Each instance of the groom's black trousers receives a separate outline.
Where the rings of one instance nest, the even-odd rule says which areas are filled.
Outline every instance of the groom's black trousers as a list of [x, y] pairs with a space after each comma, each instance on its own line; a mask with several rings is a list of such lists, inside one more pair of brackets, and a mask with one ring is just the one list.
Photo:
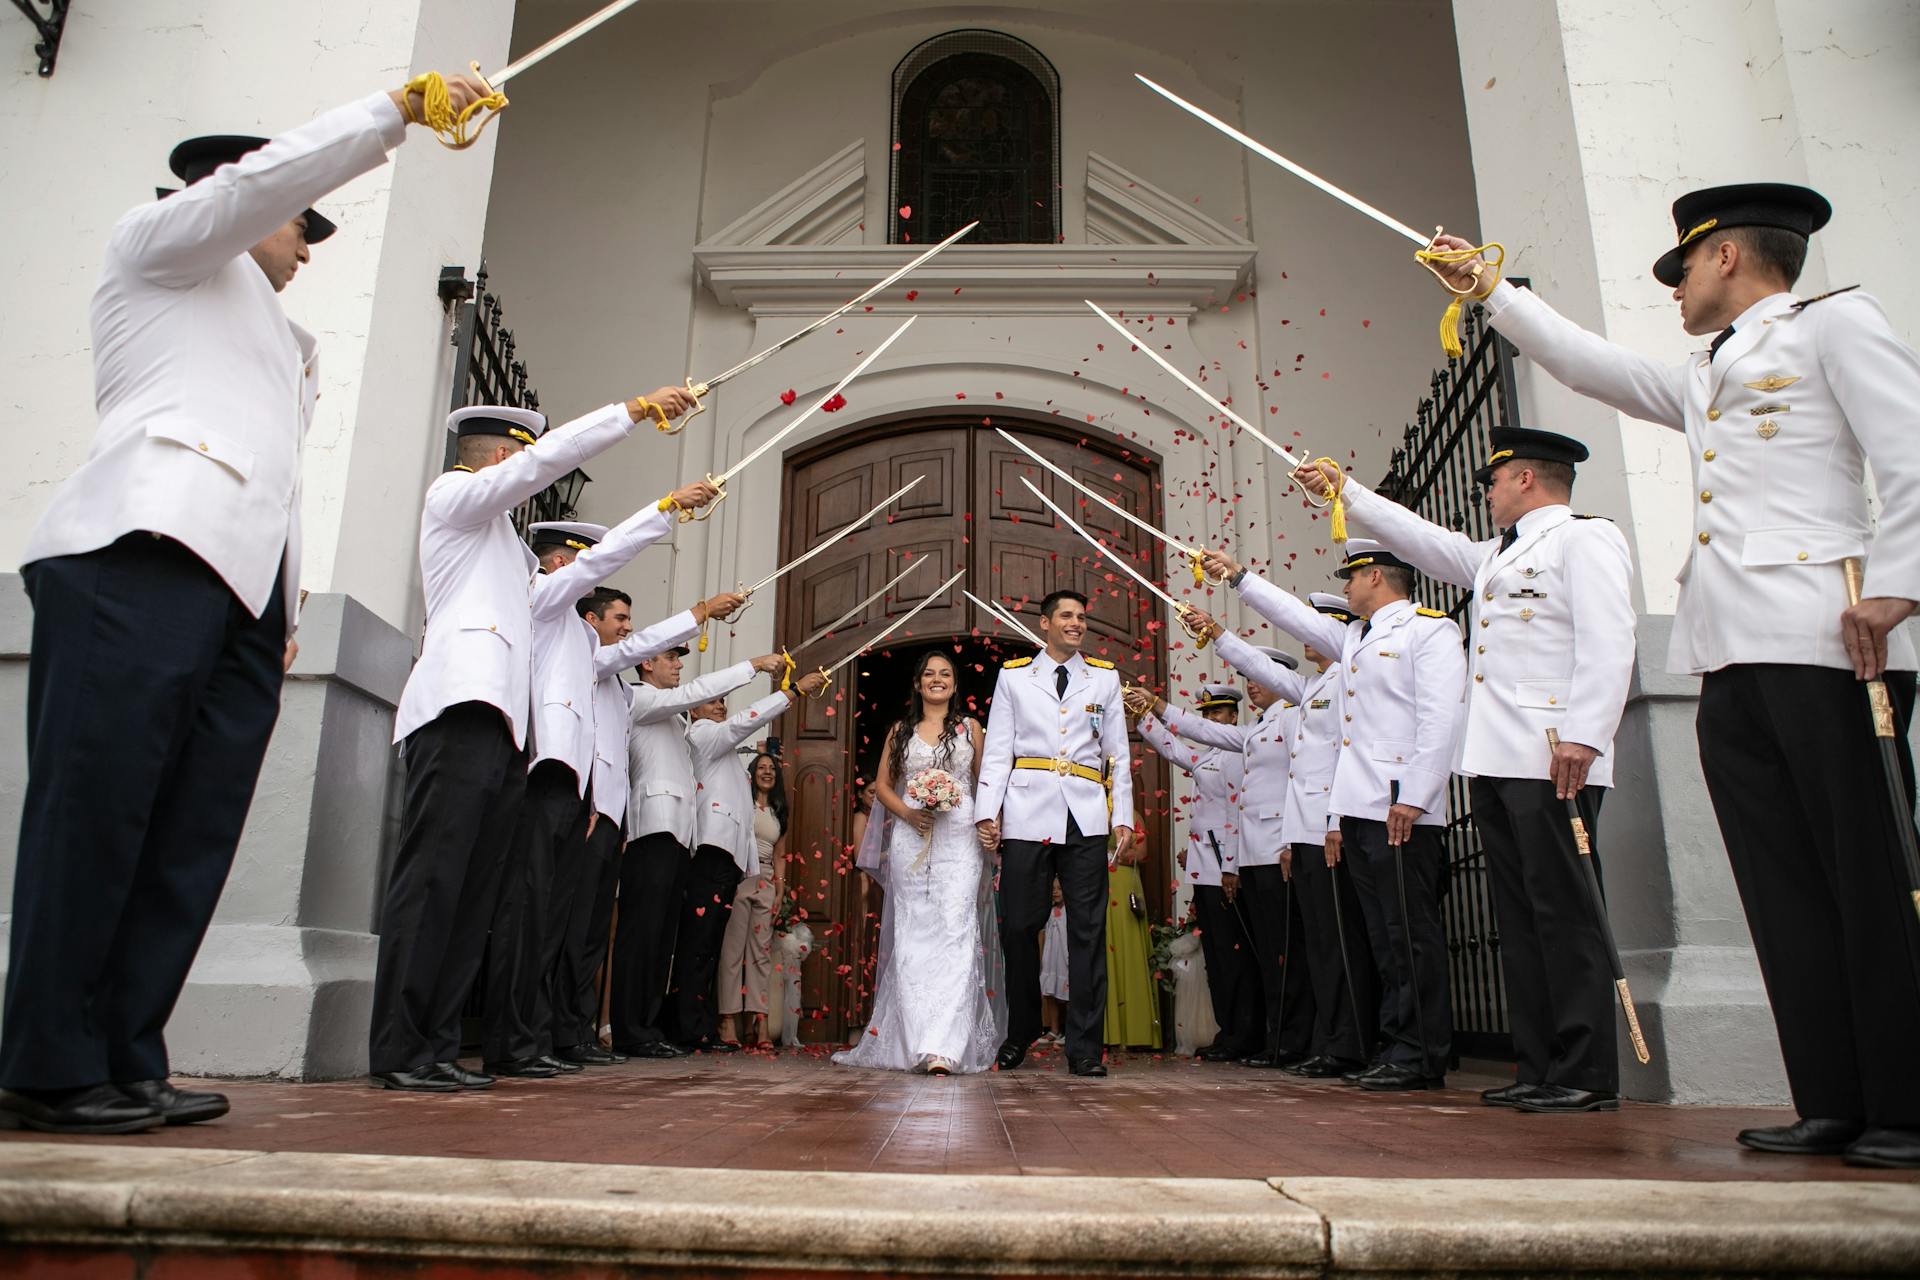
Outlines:
[[1071, 815], [1063, 842], [1006, 840], [1001, 845], [999, 908], [1009, 1013], [1007, 1040], [1024, 1048], [1042, 1033], [1038, 936], [1051, 910], [1051, 887], [1057, 875], [1061, 886], [1068, 939], [1070, 1001], [1065, 1026], [1068, 1059], [1101, 1060], [1107, 1004], [1106, 921], [1109, 888], [1106, 835], [1083, 835]]

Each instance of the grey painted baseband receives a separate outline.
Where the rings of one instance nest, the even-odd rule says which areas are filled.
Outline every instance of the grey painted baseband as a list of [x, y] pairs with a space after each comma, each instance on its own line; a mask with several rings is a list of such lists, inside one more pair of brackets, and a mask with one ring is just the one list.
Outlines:
[[1572, 1271], [1591, 1274], [1912, 1274], [1920, 1270], [1920, 1184], [1880, 1182], [1728, 1183], [1581, 1180], [1177, 1179], [790, 1173], [407, 1157], [154, 1148], [132, 1144], [0, 1143], [0, 1258], [9, 1242], [62, 1242], [106, 1246], [252, 1248], [535, 1261], [872, 1271], [1284, 1276], [1442, 1271], [1461, 1273]]

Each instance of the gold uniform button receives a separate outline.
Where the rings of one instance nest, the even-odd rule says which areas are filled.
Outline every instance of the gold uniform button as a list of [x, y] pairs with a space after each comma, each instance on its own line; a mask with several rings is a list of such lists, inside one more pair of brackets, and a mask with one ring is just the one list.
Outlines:
[[1708, 449], [1702, 455], [1704, 461], [1711, 461], [1715, 459], [1716, 455], [1716, 450]]
[[1797, 552], [1797, 560], [1801, 561], [1805, 561], [1809, 558], [1808, 553], [1804, 551]]
[[1557, 697], [1549, 696], [1549, 705], [1557, 705]]
[[1476, 683], [1480, 683], [1484, 682], [1484, 675], [1476, 672], [1474, 679]]
[[1708, 532], [1701, 532], [1698, 536], [1698, 540], [1701, 545], [1708, 545], [1711, 541], [1711, 534]]
[[1358, 668], [1357, 664], [1350, 664], [1350, 672], [1357, 673]]
[[1490, 589], [1485, 591], [1484, 596], [1485, 600], [1490, 601], [1494, 600], [1494, 592]]
[[1348, 738], [1342, 738], [1342, 746], [1350, 746], [1352, 741]]
[[1489, 627], [1491, 620], [1487, 618], [1481, 618], [1481, 626], [1484, 628]]
[[1706, 412], [1706, 418], [1710, 421], [1718, 421], [1721, 416], [1721, 411], [1717, 408], [1709, 408]]
[[1349, 714], [1344, 716], [1344, 721], [1351, 722], [1353, 717]]
[[488, 628], [490, 632], [497, 632], [497, 625], [490, 624]]
[[199, 451], [204, 452], [208, 452], [209, 446], [204, 442], [202, 442], [197, 445]]
[[1485, 654], [1486, 650], [1486, 646], [1483, 644], [1476, 646], [1476, 652], [1479, 654]]
[[1711, 491], [1703, 490], [1700, 493], [1699, 498], [1702, 503], [1711, 503], [1713, 496]]

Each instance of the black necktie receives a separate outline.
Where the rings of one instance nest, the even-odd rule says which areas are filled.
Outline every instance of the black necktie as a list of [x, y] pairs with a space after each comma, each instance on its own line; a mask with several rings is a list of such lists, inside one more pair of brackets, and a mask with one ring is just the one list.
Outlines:
[[1371, 629], [1371, 624], [1370, 619], [1362, 619], [1362, 629], [1360, 635], [1364, 639]]
[[1735, 331], [1733, 326], [1728, 326], [1717, 335], [1710, 344], [1709, 359], [1709, 364], [1721, 347], [1725, 343], [1732, 337]]
[[1517, 540], [1517, 525], [1508, 527], [1502, 534], [1500, 541], [1499, 552], [1503, 553], [1511, 547]]
[[1055, 680], [1057, 697], [1064, 699], [1069, 680], [1069, 674], [1065, 665], [1056, 666], [1056, 673]]

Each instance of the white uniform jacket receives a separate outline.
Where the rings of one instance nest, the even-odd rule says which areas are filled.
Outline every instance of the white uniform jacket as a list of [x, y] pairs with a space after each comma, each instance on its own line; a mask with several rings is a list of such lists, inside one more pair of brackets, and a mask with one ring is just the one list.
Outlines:
[[1137, 723], [1140, 737], [1165, 760], [1193, 778], [1193, 794], [1185, 815], [1187, 828], [1185, 877], [1192, 886], [1220, 886], [1222, 873], [1236, 873], [1240, 834], [1240, 801], [1245, 759], [1239, 751], [1196, 745], [1182, 741], [1154, 716], [1146, 715]]
[[751, 782], [736, 748], [757, 734], [765, 731], [793, 704], [794, 695], [778, 690], [721, 722], [693, 720], [686, 733], [692, 756], [697, 793], [694, 847], [710, 845], [732, 854], [743, 875], [758, 875], [759, 863], [752, 827], [754, 812]]
[[751, 664], [743, 661], [667, 690], [642, 682], [631, 685], [632, 703], [628, 743], [631, 786], [628, 820], [629, 839], [659, 833], [668, 833], [691, 852], [696, 831], [695, 808], [696, 781], [684, 712], [701, 703], [726, 694], [748, 682], [755, 672]]
[[259, 617], [281, 572], [289, 630], [296, 621], [300, 566], [300, 453], [316, 400], [316, 341], [290, 321], [268, 279], [246, 252], [336, 187], [379, 166], [404, 136], [405, 122], [385, 93], [332, 110], [165, 200], [137, 206], [115, 224], [90, 309], [98, 427], [85, 463], [60, 486], [22, 551], [21, 563], [97, 550], [136, 530], [163, 534], [187, 546], [217, 572], [252, 615]]
[[1291, 721], [1293, 734], [1289, 774], [1289, 791], [1283, 837], [1287, 843], [1321, 845], [1329, 828], [1328, 810], [1331, 785], [1340, 748], [1343, 727], [1338, 666], [1330, 665], [1326, 671], [1306, 676], [1295, 718]]
[[1017, 758], [1045, 758], [1082, 766], [1098, 774], [1110, 768], [1111, 802], [1117, 825], [1133, 827], [1131, 756], [1118, 674], [1110, 664], [1075, 653], [1065, 664], [1070, 679], [1064, 696], [1056, 695], [1056, 664], [1044, 650], [1029, 659], [1016, 659], [1003, 665], [998, 675], [984, 740], [975, 804], [976, 820], [999, 819], [1002, 839], [1065, 841], [1070, 812], [1082, 835], [1102, 835], [1109, 831], [1108, 797], [1101, 784], [1068, 771], [1014, 768]]
[[[1879, 304], [1867, 294], [1852, 291], [1798, 306], [1792, 294], [1779, 293], [1754, 304], [1734, 322], [1734, 333], [1711, 360], [1704, 350], [1680, 366], [1668, 366], [1582, 330], [1532, 293], [1502, 282], [1486, 302], [1492, 324], [1559, 382], [1635, 417], [1685, 431], [1692, 461], [1694, 533], [1683, 565], [1668, 667], [1676, 673], [1704, 673], [1735, 663], [1786, 663], [1851, 669], [1838, 624], [1846, 602], [1841, 560], [1865, 556], [1865, 595], [1920, 599], [1920, 432], [1913, 429], [1920, 398], [1920, 356], [1896, 336]], [[1914, 669], [1914, 645], [1901, 627], [1889, 639], [1889, 664], [1893, 669]], [[1870, 526], [1863, 477], [1870, 456], [1882, 506], [1877, 534]]]
[[700, 625], [689, 610], [628, 636], [617, 644], [600, 646], [594, 653], [593, 717], [594, 733], [594, 756], [592, 770], [592, 794], [594, 809], [616, 824], [623, 823], [629, 800], [628, 738], [631, 726], [632, 687], [620, 677], [620, 672], [671, 647], [685, 643], [698, 633]]
[[1471, 588], [1466, 716], [1454, 770], [1467, 776], [1548, 779], [1550, 756], [1545, 730], [1555, 728], [1563, 740], [1599, 750], [1588, 775], [1589, 785], [1611, 786], [1613, 743], [1633, 671], [1636, 619], [1631, 596], [1631, 555], [1625, 538], [1609, 520], [1576, 517], [1566, 505], [1542, 506], [1516, 521], [1516, 541], [1503, 552], [1498, 538], [1478, 541], [1435, 524], [1351, 481], [1342, 488], [1349, 514], [1397, 554], [1436, 579]]
[[423, 650], [404, 689], [394, 725], [397, 743], [453, 705], [474, 700], [498, 707], [510, 722], [516, 746], [524, 745], [530, 716], [533, 582], [539, 564], [512, 526], [509, 511], [631, 432], [634, 426], [624, 406], [615, 403], [544, 434], [539, 441], [500, 463], [476, 472], [458, 468], [441, 474], [428, 488], [421, 520], [420, 559], [427, 615]]
[[1385, 821], [1390, 804], [1390, 783], [1398, 781], [1400, 802], [1421, 808], [1420, 825], [1443, 825], [1447, 819], [1446, 789], [1461, 715], [1465, 664], [1458, 626], [1444, 616], [1430, 616], [1409, 600], [1395, 601], [1376, 612], [1370, 621], [1339, 622], [1249, 572], [1242, 576], [1238, 588], [1244, 600], [1276, 626], [1326, 654], [1341, 653], [1338, 681], [1342, 736], [1329, 802], [1329, 831], [1344, 817]]
[[1168, 706], [1166, 717], [1168, 726], [1181, 737], [1242, 756], [1244, 775], [1240, 796], [1240, 851], [1238, 872], [1253, 867], [1277, 865], [1282, 847], [1290, 740], [1287, 706], [1277, 700], [1249, 725], [1222, 725], [1185, 708]]
[[532, 581], [532, 644], [534, 732], [529, 769], [543, 761], [554, 760], [572, 770], [583, 799], [591, 779], [596, 740], [593, 690], [601, 645], [598, 633], [577, 611], [576, 602], [673, 528], [673, 519], [650, 505], [608, 531], [607, 536], [552, 573], [538, 574]]

